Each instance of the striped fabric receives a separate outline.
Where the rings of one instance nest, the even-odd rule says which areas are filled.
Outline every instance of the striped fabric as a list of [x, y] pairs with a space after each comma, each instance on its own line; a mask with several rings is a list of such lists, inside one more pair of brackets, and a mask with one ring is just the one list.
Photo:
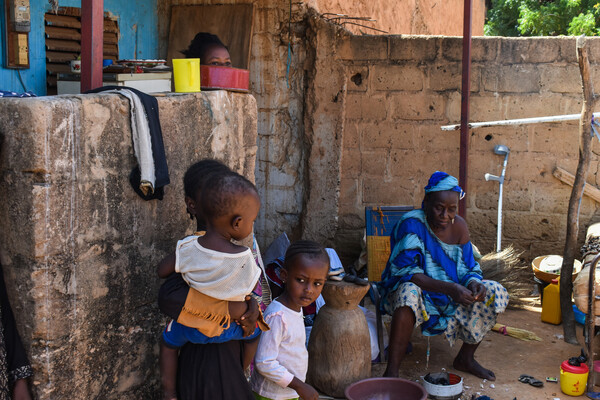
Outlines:
[[[471, 242], [461, 245], [450, 245], [443, 242], [436, 237], [427, 224], [424, 211], [421, 209], [410, 212], [403, 216], [395, 227], [390, 238], [392, 251], [379, 285], [382, 299], [381, 305], [382, 311], [392, 314], [394, 310], [388, 299], [388, 294], [397, 290], [402, 283], [410, 282], [414, 274], [424, 274], [436, 280], [458, 283], [466, 287], [474, 280], [481, 282], [482, 278], [480, 266], [474, 260]], [[450, 297], [444, 294], [422, 290], [424, 302], [429, 319], [420, 326], [425, 335], [435, 335], [444, 332], [450, 319], [454, 316], [457, 306]]]
[[461, 200], [465, 194], [461, 187], [457, 184], [459, 184], [458, 180], [454, 177], [450, 175], [445, 172], [437, 171], [432, 174], [429, 180], [427, 186], [424, 187], [426, 195], [428, 193], [440, 191], [454, 191], [458, 193]]

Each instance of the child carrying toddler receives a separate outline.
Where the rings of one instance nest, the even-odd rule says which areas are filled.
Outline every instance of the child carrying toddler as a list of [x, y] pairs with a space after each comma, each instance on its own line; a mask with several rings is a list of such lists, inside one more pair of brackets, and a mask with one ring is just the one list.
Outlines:
[[[194, 290], [190, 290], [184, 308], [178, 320], [169, 322], [162, 336], [160, 359], [164, 398], [176, 398], [174, 385], [177, 368], [177, 350], [187, 342], [198, 343], [223, 343], [231, 340], [254, 339], [264, 330], [269, 329], [259, 317], [258, 324], [247, 325], [231, 323], [230, 305], [235, 302], [247, 308], [248, 296], [256, 286], [261, 272], [255, 261], [251, 251], [247, 247], [234, 244], [231, 240], [242, 240], [250, 235], [260, 207], [260, 202], [255, 186], [242, 176], [227, 169], [218, 169], [203, 181], [202, 188], [195, 188], [192, 196], [186, 196], [188, 211], [193, 215], [201, 214], [206, 222], [206, 233], [202, 235], [193, 235], [179, 241], [175, 253], [174, 270], [182, 274], [183, 278]], [[173, 263], [166, 263], [169, 270]]]

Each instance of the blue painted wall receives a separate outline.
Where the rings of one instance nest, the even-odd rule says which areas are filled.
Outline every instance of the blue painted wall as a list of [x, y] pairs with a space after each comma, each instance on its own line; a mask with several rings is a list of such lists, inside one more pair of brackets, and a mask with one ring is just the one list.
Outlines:
[[[104, 6], [105, 12], [110, 12], [118, 21], [120, 31], [119, 44], [119, 58], [123, 59], [136, 58], [134, 54], [137, 40], [137, 58], [144, 59], [158, 59], [158, 33], [157, 0], [104, 0]], [[5, 40], [2, 34], [2, 54], [0, 54], [0, 90], [7, 90], [22, 92], [26, 89], [33, 92], [37, 95], [46, 95], [46, 87], [45, 56], [44, 35], [44, 14], [50, 10], [49, 0], [30, 0], [31, 22], [31, 31], [29, 35], [30, 59], [30, 69], [20, 69], [23, 85], [20, 81], [17, 70], [4, 68], [4, 54]], [[81, 7], [81, 0], [59, 0], [59, 5], [63, 7]], [[2, 23], [2, 33], [4, 33], [4, 12], [2, 11], [0, 19]], [[4, 10], [6, 0], [0, 0], [0, 10]]]

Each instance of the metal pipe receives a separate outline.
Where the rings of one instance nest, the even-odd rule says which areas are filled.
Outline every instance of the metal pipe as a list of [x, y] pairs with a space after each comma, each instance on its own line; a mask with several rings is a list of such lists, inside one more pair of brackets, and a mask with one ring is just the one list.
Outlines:
[[[538, 123], [555, 122], [574, 120], [578, 120], [581, 118], [581, 114], [567, 114], [569, 115], [564, 115], [540, 117], [524, 118], [518, 119], [504, 120], [481, 122], [469, 123], [468, 128], [472, 129], [484, 127], [496, 126], [517, 125]], [[440, 130], [447, 131], [462, 129], [462, 123], [460, 124], [442, 126]], [[594, 118], [600, 118], [600, 113], [593, 113]]]
[[[467, 184], [468, 168], [469, 132], [468, 122], [469, 118], [470, 77], [471, 67], [471, 50], [472, 0], [464, 0], [463, 38], [462, 73], [461, 100], [461, 122], [460, 127], [461, 131], [460, 140], [459, 165], [459, 184], [465, 192], [468, 192]], [[459, 202], [459, 215], [466, 219], [466, 202], [464, 199]]]

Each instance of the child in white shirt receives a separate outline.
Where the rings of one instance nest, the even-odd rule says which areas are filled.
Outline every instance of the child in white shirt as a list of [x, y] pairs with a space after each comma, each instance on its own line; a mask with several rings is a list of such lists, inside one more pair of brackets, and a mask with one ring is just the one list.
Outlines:
[[318, 400], [318, 392], [311, 386], [304, 382], [308, 366], [308, 352], [305, 345], [306, 336], [301, 308], [309, 305], [317, 299], [321, 292], [329, 270], [329, 257], [323, 247], [313, 241], [297, 241], [288, 248], [285, 257], [284, 268], [281, 272], [281, 278], [285, 285], [283, 293], [268, 306], [264, 315], [265, 320], [271, 329], [261, 334], [255, 358], [255, 367], [251, 379], [252, 388], [257, 400], [284, 400], [301, 398], [305, 400]]

